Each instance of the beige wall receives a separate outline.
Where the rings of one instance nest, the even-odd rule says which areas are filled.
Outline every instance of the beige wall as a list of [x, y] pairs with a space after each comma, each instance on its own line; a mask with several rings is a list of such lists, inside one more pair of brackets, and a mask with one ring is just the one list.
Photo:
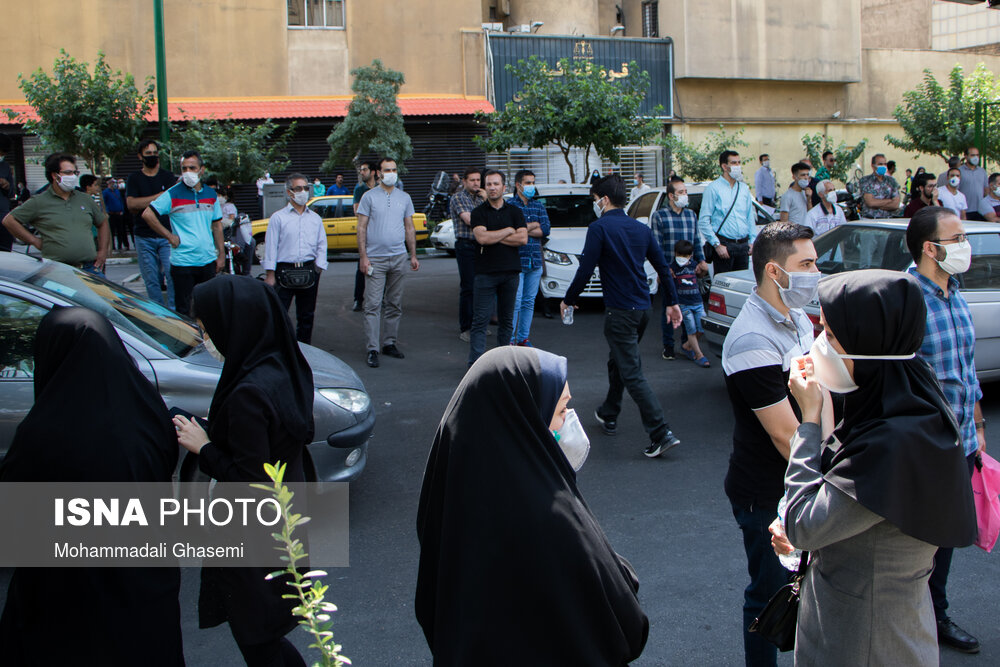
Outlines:
[[343, 94], [350, 89], [349, 62], [346, 30], [290, 30], [288, 32], [288, 68], [289, 94], [296, 96], [322, 96]]
[[675, 39], [676, 77], [752, 79], [837, 82], [858, 81], [861, 75], [860, 0], [845, 0], [823, 3], [804, 3], [799, 0], [659, 0], [660, 35]]
[[843, 84], [761, 81], [743, 80], [693, 79], [689, 78], [676, 80], [677, 114], [690, 121], [703, 121], [726, 122], [734, 120], [767, 120], [773, 122], [824, 120], [830, 118], [835, 111], [844, 110], [846, 102], [846, 90]]
[[506, 25], [530, 24], [534, 21], [544, 21], [544, 26], [538, 30], [538, 34], [557, 35], [567, 35], [576, 34], [585, 35], [608, 34], [607, 30], [602, 32], [599, 25], [598, 0], [510, 0], [511, 13]]
[[862, 0], [861, 39], [863, 48], [920, 49], [931, 49], [931, 0]]

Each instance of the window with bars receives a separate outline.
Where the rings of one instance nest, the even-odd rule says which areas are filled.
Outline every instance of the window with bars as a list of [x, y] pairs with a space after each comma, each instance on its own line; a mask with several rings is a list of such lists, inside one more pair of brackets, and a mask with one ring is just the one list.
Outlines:
[[345, 25], [345, 0], [287, 0], [287, 6], [288, 26], [298, 28], [335, 28], [342, 29]]
[[658, 0], [646, 0], [641, 4], [643, 37], [650, 38], [659, 38], [658, 23]]

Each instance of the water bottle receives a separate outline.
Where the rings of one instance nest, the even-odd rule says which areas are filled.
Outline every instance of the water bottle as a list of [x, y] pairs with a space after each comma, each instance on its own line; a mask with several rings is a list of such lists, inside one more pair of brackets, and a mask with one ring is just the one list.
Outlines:
[[[783, 567], [793, 572], [798, 571], [802, 555], [802, 549], [796, 549], [790, 553], [783, 555], [779, 555], [779, 559]], [[779, 502], [777, 510], [778, 519], [781, 521], [783, 531], [784, 530], [785, 520], [785, 512], [787, 500], [784, 495]]]
[[564, 325], [572, 325], [574, 320], [574, 306], [568, 306], [562, 316], [562, 321]]

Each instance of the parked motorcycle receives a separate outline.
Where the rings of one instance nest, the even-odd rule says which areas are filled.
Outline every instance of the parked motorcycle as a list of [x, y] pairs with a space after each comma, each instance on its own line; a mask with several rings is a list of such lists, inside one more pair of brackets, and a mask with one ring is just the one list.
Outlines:
[[440, 171], [435, 177], [430, 190], [429, 200], [423, 211], [428, 221], [436, 223], [444, 220], [450, 217], [450, 196], [449, 192], [450, 180], [448, 173], [444, 171]]

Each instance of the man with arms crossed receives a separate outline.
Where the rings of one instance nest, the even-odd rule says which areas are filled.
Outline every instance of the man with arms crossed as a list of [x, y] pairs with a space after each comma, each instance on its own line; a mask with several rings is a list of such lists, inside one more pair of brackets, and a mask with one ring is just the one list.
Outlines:
[[771, 548], [769, 526], [777, 516], [777, 506], [784, 493], [784, 478], [792, 435], [800, 424], [800, 415], [788, 389], [790, 359], [808, 353], [813, 341], [813, 325], [802, 308], [815, 298], [819, 279], [812, 229], [799, 225], [778, 222], [767, 225], [758, 235], [754, 247], [753, 270], [757, 285], [734, 322], [724, 342], [722, 363], [735, 420], [733, 446], [724, 487], [742, 534], [750, 581], [744, 592], [743, 625], [745, 664], [749, 667], [776, 665], [777, 648], [759, 635], [747, 630], [775, 592], [788, 581], [788, 574]]

